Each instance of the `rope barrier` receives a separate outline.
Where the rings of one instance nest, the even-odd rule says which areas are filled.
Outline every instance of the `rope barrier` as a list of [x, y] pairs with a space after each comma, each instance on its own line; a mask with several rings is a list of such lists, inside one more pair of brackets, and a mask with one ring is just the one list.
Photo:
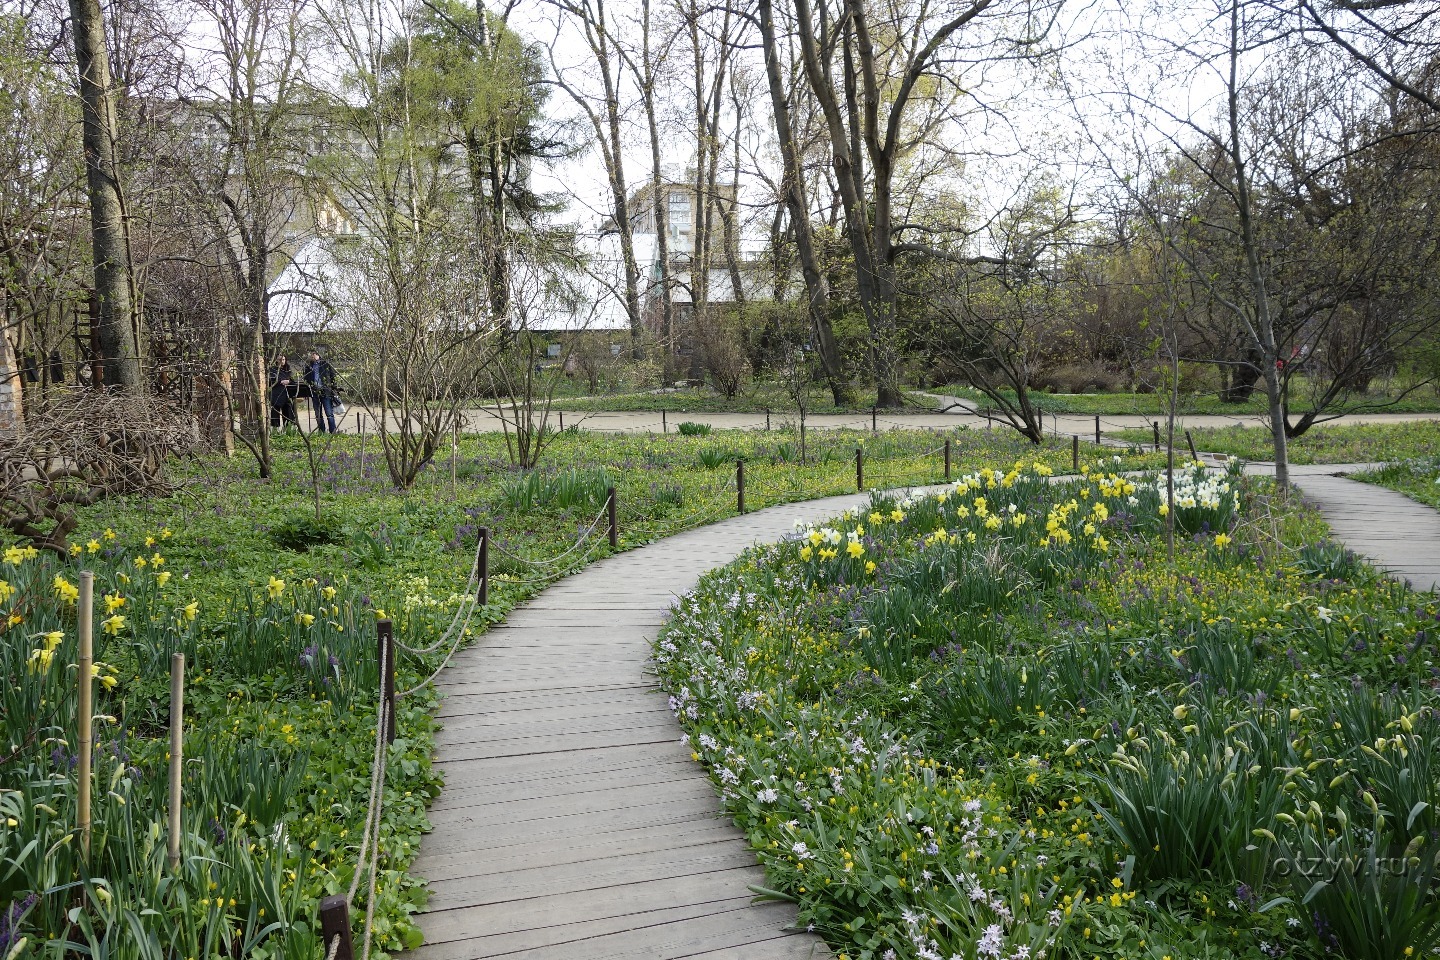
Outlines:
[[591, 524], [586, 527], [575, 544], [556, 556], [542, 560], [537, 561], [524, 558], [501, 546], [497, 543], [493, 544], [496, 552], [507, 557], [512, 560], [533, 567], [541, 567], [554, 566], [581, 546], [591, 535], [597, 527], [608, 509], [608, 505], [603, 505]]
[[[438, 649], [450, 638], [463, 610], [468, 606], [463, 600], [457, 609], [450, 625], [434, 643], [427, 647], [411, 647], [399, 640], [395, 640], [396, 645], [407, 652], [416, 655], [425, 655]], [[482, 541], [477, 539], [475, 554], [465, 593], [469, 601], [469, 605], [473, 605], [479, 578], [480, 554], [482, 547]], [[470, 613], [466, 611], [466, 620], [468, 625]]]

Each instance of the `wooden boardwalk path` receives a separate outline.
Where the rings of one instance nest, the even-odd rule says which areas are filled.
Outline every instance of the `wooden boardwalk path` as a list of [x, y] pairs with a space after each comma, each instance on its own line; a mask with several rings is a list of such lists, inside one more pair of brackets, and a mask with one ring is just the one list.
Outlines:
[[1291, 466], [1292, 479], [1306, 499], [1316, 504], [1331, 527], [1335, 539], [1402, 581], [1409, 581], [1418, 591], [1440, 589], [1440, 513], [1401, 494], [1376, 485], [1348, 479], [1336, 474], [1356, 471], [1370, 465], [1332, 465], [1328, 466]]
[[420, 960], [472, 960], [476, 958], [705, 958], [709, 960], [790, 960], [830, 956], [821, 939], [792, 929], [794, 908], [786, 904], [752, 904], [750, 885], [763, 883], [763, 874], [741, 833], [720, 815], [714, 788], [680, 741], [681, 732], [648, 670], [649, 648], [673, 597], [691, 589], [702, 573], [724, 563], [748, 545], [788, 534], [796, 517], [819, 521], [867, 499], [851, 495], [772, 508], [691, 531], [598, 562], [547, 589], [459, 654], [438, 682], [444, 694], [437, 755], [447, 786], [429, 813], [435, 830], [425, 838], [413, 871], [430, 882], [429, 911], [419, 918], [427, 944], [410, 955]]

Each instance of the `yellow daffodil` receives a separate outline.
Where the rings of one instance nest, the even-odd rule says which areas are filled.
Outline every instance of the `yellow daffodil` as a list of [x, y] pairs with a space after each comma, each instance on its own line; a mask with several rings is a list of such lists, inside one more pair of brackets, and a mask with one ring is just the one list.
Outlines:
[[325, 586], [321, 591], [321, 595], [326, 601], [333, 600], [337, 593], [336, 589], [332, 586]]
[[104, 602], [106, 613], [113, 613], [123, 607], [126, 602], [126, 598], [117, 593], [113, 593], [104, 595]]
[[286, 587], [285, 581], [278, 579], [272, 575], [269, 579], [267, 586], [267, 591], [271, 599], [277, 599], [283, 594]]
[[155, 574], [155, 579], [158, 586], [163, 587], [168, 583], [172, 575], [169, 571], [162, 571]]
[[867, 561], [865, 565], [865, 572], [868, 574], [874, 574], [877, 568], [875, 561]]
[[1214, 543], [1216, 547], [1222, 549], [1229, 545], [1232, 541], [1232, 539], [1227, 533], [1217, 533], [1214, 539]]
[[126, 626], [126, 618], [122, 615], [116, 614], [103, 621], [103, 628], [104, 632], [112, 636], [117, 635]]
[[198, 614], [198, 601], [193, 600], [182, 609], [181, 614], [184, 620], [188, 622], [195, 620]]
[[97, 552], [101, 549], [101, 545], [99, 541], [95, 539], [91, 539], [86, 546], [87, 550], [92, 554]]
[[16, 593], [15, 589], [6, 581], [0, 579], [0, 602], [6, 602]]
[[853, 558], [860, 558], [864, 553], [864, 545], [858, 541], [851, 541], [846, 548], [848, 555]]
[[158, 553], [153, 553], [150, 559], [151, 564], [156, 567], [164, 566], [165, 562], [165, 558]]

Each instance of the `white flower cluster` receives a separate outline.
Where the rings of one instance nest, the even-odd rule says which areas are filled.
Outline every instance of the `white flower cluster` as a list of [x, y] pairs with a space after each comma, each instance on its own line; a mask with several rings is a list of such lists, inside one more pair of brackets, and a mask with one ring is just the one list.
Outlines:
[[[1233, 506], [1239, 507], [1239, 497], [1223, 476], [1212, 476], [1195, 472], [1191, 473], [1177, 473], [1174, 478], [1174, 502], [1178, 508], [1196, 508], [1219, 509], [1226, 494], [1231, 497]], [[1155, 482], [1155, 488], [1163, 503], [1167, 494], [1165, 477], [1161, 476]]]

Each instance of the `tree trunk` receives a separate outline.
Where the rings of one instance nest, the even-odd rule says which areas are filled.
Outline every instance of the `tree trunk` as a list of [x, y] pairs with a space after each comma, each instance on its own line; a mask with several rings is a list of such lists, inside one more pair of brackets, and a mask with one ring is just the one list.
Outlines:
[[807, 294], [807, 309], [822, 368], [836, 405], [842, 407], [854, 402], [853, 392], [845, 381], [829, 315], [829, 284], [816, 255], [803, 167], [799, 160], [789, 102], [784, 86], [773, 18], [773, 0], [759, 0], [760, 24], [769, 90], [783, 163], [782, 182], [784, 186], [782, 199], [791, 219], [796, 241], [796, 249]]
[[104, 20], [99, 0], [69, 0], [77, 58], [79, 92], [82, 101], [83, 137], [91, 218], [95, 286], [98, 302], [97, 342], [101, 354], [97, 367], [106, 385], [137, 393], [143, 388], [136, 339], [130, 263], [115, 154], [116, 126], [112, 85], [104, 31]]

